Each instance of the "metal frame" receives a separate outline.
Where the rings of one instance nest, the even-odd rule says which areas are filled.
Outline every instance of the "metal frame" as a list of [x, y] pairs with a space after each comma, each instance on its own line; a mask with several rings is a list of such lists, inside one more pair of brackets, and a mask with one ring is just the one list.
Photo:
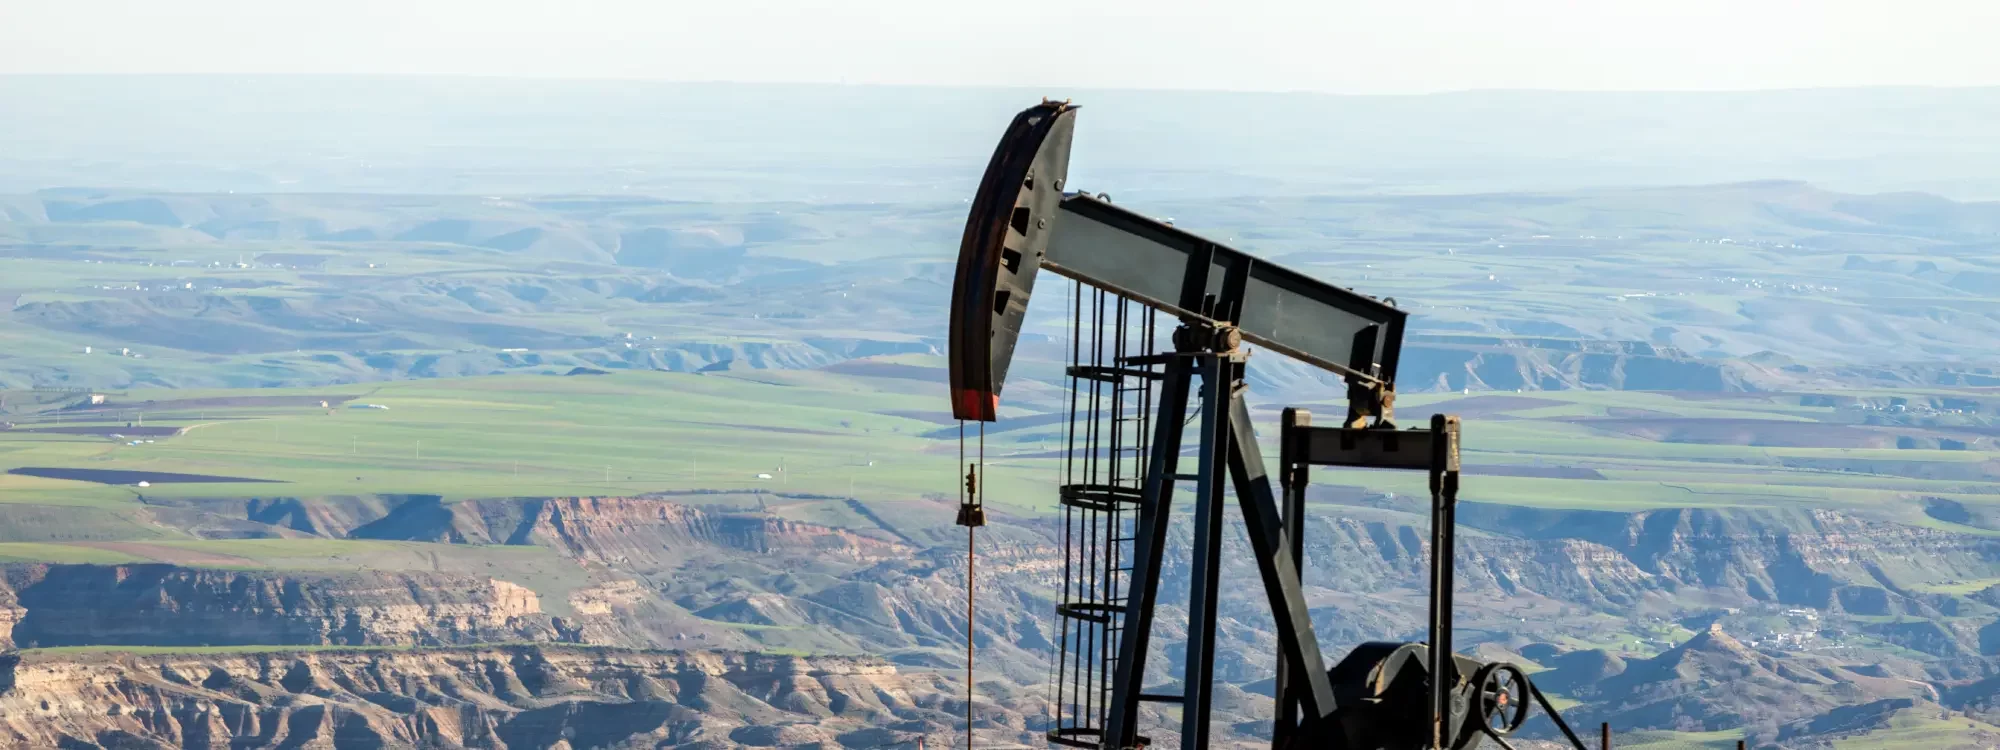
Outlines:
[[[1459, 424], [1455, 416], [1435, 415], [1428, 430], [1397, 430], [1392, 423], [1396, 374], [1407, 315], [1392, 303], [1322, 282], [1111, 204], [1106, 197], [1064, 192], [1075, 109], [1066, 102], [1044, 102], [1018, 115], [993, 155], [970, 210], [953, 287], [950, 384], [956, 417], [991, 422], [1039, 268], [1179, 318], [1172, 353], [1114, 356], [1111, 364], [1072, 362], [1070, 377], [1119, 384], [1129, 377], [1153, 382], [1158, 392], [1140, 487], [1065, 487], [1065, 504], [1096, 514], [1133, 506], [1131, 567], [1124, 592], [1113, 581], [1099, 586], [1105, 598], [1058, 605], [1072, 617], [1102, 624], [1101, 635], [1116, 631], [1117, 650], [1101, 727], [1059, 725], [1048, 736], [1056, 744], [1123, 750], [1136, 745], [1140, 702], [1182, 702], [1182, 748], [1207, 748], [1214, 668], [1215, 627], [1226, 488], [1233, 488], [1276, 626], [1279, 650], [1275, 745], [1315, 738], [1342, 747], [1347, 714], [1336, 716], [1335, 693], [1301, 591], [1306, 483], [1313, 464], [1423, 470], [1431, 474], [1433, 548], [1428, 642], [1430, 741], [1438, 749], [1479, 739], [1461, 731], [1464, 674], [1451, 650], [1454, 529], [1459, 470]], [[1348, 413], [1338, 428], [1313, 428], [1308, 411], [1286, 410], [1280, 450], [1282, 496], [1273, 493], [1244, 398], [1245, 341], [1342, 375], [1348, 384]], [[1196, 485], [1186, 680], [1181, 696], [1141, 693], [1176, 482]], [[1195, 473], [1178, 473], [1190, 398], [1198, 375], [1203, 400]], [[1415, 644], [1366, 644], [1341, 664], [1393, 647], [1413, 657]], [[1578, 748], [1582, 747], [1530, 681], [1529, 689]], [[1357, 706], [1356, 721], [1369, 722], [1368, 708]]]
[[[1425, 646], [1427, 654], [1429, 737], [1432, 748], [1463, 748], [1475, 746], [1483, 736], [1506, 748], [1511, 746], [1504, 737], [1482, 721], [1475, 724], [1468, 719], [1481, 709], [1475, 675], [1461, 672], [1461, 667], [1479, 663], [1453, 653], [1456, 512], [1461, 472], [1462, 423], [1456, 415], [1434, 414], [1427, 429], [1313, 427], [1308, 410], [1287, 408], [1282, 417], [1280, 469], [1289, 519], [1303, 519], [1305, 491], [1311, 465], [1421, 470], [1428, 472], [1431, 503], [1429, 630]], [[1273, 747], [1281, 747], [1303, 727], [1297, 689], [1288, 670], [1280, 669], [1275, 692], [1279, 699]], [[1544, 694], [1522, 673], [1528, 693], [1576, 750], [1586, 747]], [[1476, 672], [1499, 667], [1519, 669], [1507, 663], [1491, 663]]]
[[[1322, 720], [1335, 710], [1332, 688], [1301, 592], [1301, 498], [1287, 494], [1283, 510], [1269, 480], [1243, 395], [1245, 341], [1342, 375], [1349, 385], [1350, 425], [1390, 424], [1394, 382], [1407, 314], [1392, 303], [1313, 279], [1117, 206], [1104, 197], [1064, 192], [1075, 107], [1047, 100], [1018, 114], [995, 150], [970, 209], [953, 286], [950, 385], [957, 418], [992, 422], [1038, 268], [1180, 318], [1173, 353], [1131, 357], [1071, 373], [1075, 377], [1119, 377], [1160, 366], [1155, 420], [1133, 524], [1133, 553], [1123, 612], [1091, 613], [1116, 622], [1118, 653], [1098, 747], [1122, 749], [1135, 744], [1140, 701], [1177, 701], [1183, 704], [1182, 747], [1206, 748], [1214, 653], [1214, 628], [1226, 494], [1233, 487], [1277, 627], [1288, 700], [1299, 722]], [[1175, 483], [1184, 479], [1195, 483], [1195, 536], [1187, 687], [1179, 697], [1141, 694]], [[1178, 474], [1188, 405], [1198, 375], [1203, 395], [1197, 472]], [[1074, 726], [1062, 739], [1081, 742], [1087, 728]]]
[[[1420, 470], [1428, 472], [1431, 497], [1431, 550], [1427, 673], [1431, 676], [1429, 710], [1433, 748], [1456, 748], [1465, 707], [1452, 705], [1458, 683], [1468, 676], [1459, 674], [1452, 654], [1455, 517], [1460, 474], [1460, 420], [1456, 415], [1434, 414], [1427, 429], [1311, 427], [1311, 413], [1302, 409], [1286, 409], [1281, 426], [1281, 473], [1291, 517], [1303, 519], [1305, 490], [1311, 465]], [[1292, 736], [1299, 726], [1299, 699], [1289, 671], [1280, 670], [1274, 691], [1280, 701], [1274, 732], [1274, 748]]]
[[1143, 482], [1148, 465], [1155, 391], [1164, 361], [1156, 356], [1156, 311], [1099, 289], [1086, 293], [1079, 282], [1073, 309], [1068, 440], [1071, 452], [1063, 463], [1064, 483], [1059, 489], [1063, 528], [1063, 593], [1057, 605], [1059, 630], [1048, 741], [1053, 744], [1097, 749], [1104, 724], [1129, 581], [1134, 514], [1143, 496]]
[[[1215, 626], [1226, 488], [1234, 490], [1275, 622], [1290, 714], [1297, 722], [1318, 721], [1334, 712], [1333, 690], [1302, 593], [1302, 499], [1288, 495], [1283, 509], [1271, 486], [1243, 393], [1244, 342], [1257, 344], [1343, 375], [1350, 384], [1351, 422], [1387, 424], [1406, 313], [1390, 304], [1262, 262], [1247, 254], [1119, 208], [1098, 197], [1078, 194], [1063, 197], [1041, 263], [1053, 272], [1178, 317], [1174, 353], [1112, 363], [1114, 368], [1163, 364], [1147, 469], [1135, 516], [1130, 584], [1118, 623], [1118, 649], [1099, 747], [1123, 749], [1137, 744], [1139, 703], [1157, 701], [1182, 703], [1182, 748], [1207, 748], [1214, 667]], [[1145, 669], [1176, 481], [1194, 482], [1194, 532], [1186, 675], [1180, 696], [1144, 695]], [[1179, 473], [1189, 401], [1199, 375], [1202, 410], [1195, 472]]]
[[[1225, 503], [1224, 478], [1233, 485], [1276, 624], [1281, 657], [1288, 673], [1303, 675], [1296, 699], [1305, 716], [1317, 718], [1330, 714], [1334, 706], [1332, 690], [1303, 597], [1295, 548], [1266, 475], [1243, 393], [1241, 352], [1232, 350], [1183, 353], [1167, 366], [1144, 496], [1138, 508], [1137, 546], [1103, 743], [1108, 749], [1134, 746], [1139, 702], [1159, 698], [1142, 694], [1145, 655], [1149, 645], [1175, 481], [1186, 477], [1195, 481], [1195, 540], [1193, 552], [1188, 637], [1181, 731], [1182, 748], [1206, 748], [1212, 692], [1216, 612]], [[1197, 369], [1201, 374], [1203, 398], [1197, 467], [1193, 475], [1177, 475], [1187, 400]]]
[[[1225, 477], [1233, 486], [1276, 624], [1281, 658], [1289, 673], [1303, 676], [1296, 700], [1306, 717], [1327, 717], [1334, 708], [1333, 693], [1299, 583], [1298, 543], [1291, 538], [1272, 489], [1244, 397], [1242, 334], [1234, 324], [1259, 265], [1247, 255], [1217, 253], [1218, 245], [1196, 245], [1186, 256], [1175, 311], [1191, 311], [1175, 334], [1176, 349], [1163, 378], [1151, 458], [1136, 525], [1136, 548], [1102, 748], [1128, 748], [1137, 742], [1138, 703], [1159, 698], [1141, 694], [1175, 480], [1187, 478], [1196, 482], [1195, 517], [1186, 672], [1182, 696], [1182, 748], [1207, 748], [1225, 492]], [[1196, 472], [1190, 476], [1177, 474], [1188, 398], [1196, 373], [1202, 378], [1202, 417]], [[1215, 270], [1221, 270], [1215, 294], [1208, 293]]]

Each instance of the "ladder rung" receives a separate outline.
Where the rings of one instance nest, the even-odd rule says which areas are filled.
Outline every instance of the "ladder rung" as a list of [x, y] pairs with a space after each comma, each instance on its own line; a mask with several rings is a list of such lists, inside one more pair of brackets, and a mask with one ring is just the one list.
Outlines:
[[1056, 609], [1059, 616], [1096, 623], [1109, 623], [1113, 612], [1113, 605], [1106, 603], [1075, 602], [1059, 604]]
[[1121, 504], [1137, 505], [1144, 498], [1140, 489], [1115, 485], [1093, 484], [1074, 484], [1062, 486], [1059, 491], [1060, 501], [1065, 505], [1091, 510], [1104, 511], [1118, 510]]
[[1118, 367], [1073, 365], [1065, 369], [1068, 376], [1089, 380], [1111, 383], [1122, 383], [1125, 378], [1159, 379], [1163, 374], [1149, 370]]

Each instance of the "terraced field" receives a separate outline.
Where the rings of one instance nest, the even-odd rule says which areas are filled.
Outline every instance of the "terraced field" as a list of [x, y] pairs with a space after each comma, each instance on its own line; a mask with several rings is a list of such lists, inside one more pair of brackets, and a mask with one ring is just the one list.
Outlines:
[[[942, 375], [934, 358], [872, 360], [924, 375], [918, 380], [852, 364], [821, 371], [480, 377], [256, 392], [128, 391], [105, 403], [13, 415], [15, 428], [0, 432], [0, 467], [10, 503], [196, 497], [311, 496], [394, 492], [466, 497], [640, 494], [710, 489], [906, 500], [948, 490], [957, 433], [937, 427]], [[1985, 508], [1997, 500], [1994, 427], [1980, 411], [1938, 412], [1929, 403], [1997, 404], [1985, 390], [1917, 389], [1892, 397], [1881, 392], [1743, 395], [1724, 401], [1692, 394], [1566, 391], [1517, 396], [1407, 396], [1399, 408], [1405, 416], [1451, 411], [1467, 418], [1468, 461], [1486, 470], [1467, 486], [1472, 499], [1523, 505], [1632, 509], [1691, 506], [1897, 508], [1913, 519], [1924, 515], [1923, 497]], [[1049, 509], [1054, 462], [1035, 455], [1053, 447], [1065, 415], [1033, 416], [1044, 401], [1030, 398], [987, 437], [995, 503], [1025, 511]], [[1413, 493], [1418, 484], [1390, 473], [1321, 470], [1322, 481]], [[151, 442], [125, 440], [141, 419]], [[37, 476], [63, 472], [98, 472], [71, 480]], [[1897, 412], [1884, 410], [1891, 397], [1906, 402]], [[1827, 398], [1841, 406], [1803, 406]]]

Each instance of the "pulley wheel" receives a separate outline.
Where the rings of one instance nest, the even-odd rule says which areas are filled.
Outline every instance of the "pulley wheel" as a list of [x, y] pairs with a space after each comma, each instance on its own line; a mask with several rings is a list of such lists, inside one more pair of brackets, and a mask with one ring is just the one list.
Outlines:
[[1476, 687], [1474, 720], [1481, 723], [1483, 731], [1498, 736], [1506, 736], [1518, 730], [1527, 718], [1531, 700], [1528, 677], [1520, 668], [1510, 663], [1496, 662], [1484, 666], [1476, 673], [1473, 683]]

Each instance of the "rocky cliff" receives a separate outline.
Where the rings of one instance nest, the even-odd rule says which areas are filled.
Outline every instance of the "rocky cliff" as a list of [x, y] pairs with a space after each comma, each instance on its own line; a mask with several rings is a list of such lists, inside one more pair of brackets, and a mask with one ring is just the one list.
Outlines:
[[[867, 747], [913, 746], [920, 737], [944, 738], [963, 709], [947, 679], [927, 672], [907, 672], [874, 658], [808, 658], [719, 652], [657, 652], [531, 647], [136, 656], [111, 654], [9, 656], [0, 667], [0, 748], [199, 748], [209, 750], [434, 748], [440, 750], [580, 750], [584, 748]], [[1002, 742], [1026, 740], [1022, 715], [1004, 706], [981, 706], [983, 735]]]
[[32, 565], [10, 565], [0, 571], [13, 606], [0, 609], [14, 620], [10, 641], [20, 647], [82, 645], [412, 645], [561, 640], [569, 637], [561, 621], [544, 612], [536, 592], [502, 579], [415, 572], [318, 573], [242, 572], [184, 568], [170, 565]]
[[354, 538], [489, 544], [530, 544], [552, 547], [579, 558], [623, 566], [657, 567], [682, 560], [691, 549], [717, 546], [757, 554], [777, 553], [863, 562], [912, 553], [906, 544], [833, 528], [787, 520], [767, 514], [719, 512], [658, 497], [589, 497], [473, 500], [445, 505], [435, 497], [416, 497], [350, 532]]
[[[975, 617], [966, 618], [964, 550], [955, 544], [924, 548], [899, 532], [824, 527], [757, 513], [691, 505], [688, 497], [504, 499], [443, 503], [432, 497], [401, 498], [269, 501], [259, 506], [284, 534], [441, 543], [382, 547], [422, 549], [421, 569], [333, 573], [215, 571], [161, 566], [17, 566], [7, 572], [0, 610], [22, 645], [436, 645], [536, 641], [636, 647], [764, 649], [796, 653], [873, 653], [908, 670], [959, 669], [968, 631], [980, 650], [984, 688], [1015, 702], [1046, 681], [1058, 635], [1051, 612], [1062, 586], [1057, 525], [996, 514], [979, 538], [981, 579]], [[1908, 679], [1974, 679], [1993, 669], [1979, 651], [2000, 649], [1999, 594], [1963, 594], [1929, 585], [2000, 578], [2000, 540], [1828, 510], [1664, 509], [1623, 512], [1538, 509], [1467, 502], [1461, 510], [1459, 618], [1467, 647], [1515, 648], [1559, 635], [1595, 643], [1628, 643], [1637, 622], [1658, 631], [1602, 654], [1566, 688], [1629, 726], [1702, 728], [1752, 720], [1771, 727], [1914, 685]], [[1427, 519], [1396, 500], [1315, 504], [1306, 545], [1306, 595], [1324, 650], [1336, 657], [1357, 641], [1421, 639]], [[1726, 636], [1698, 639], [1661, 663], [1652, 656], [1688, 635], [1672, 621], [1740, 607], [1780, 619], [1797, 606], [1821, 613], [1829, 638], [1864, 638], [1928, 660], [1861, 694], [1845, 692], [1867, 666], [1784, 653], [1775, 634], [1792, 626], [1761, 626], [1748, 653]], [[1274, 670], [1273, 637], [1259, 587], [1226, 588], [1217, 672], [1238, 694], [1230, 719], [1255, 722], [1270, 706], [1255, 690]], [[1184, 553], [1169, 551], [1158, 613], [1160, 647], [1148, 656], [1148, 670], [1165, 682], [1175, 679], [1188, 581]], [[458, 742], [511, 741], [494, 720], [433, 711], [414, 721], [456, 727]], [[1225, 533], [1225, 580], [1256, 580], [1247, 543], [1233, 516]], [[663, 718], [646, 742], [674, 744], [695, 740]], [[1685, 688], [1703, 679], [1734, 681], [1756, 690], [1741, 694]], [[786, 729], [758, 742], [818, 743], [806, 729]], [[283, 716], [283, 722], [354, 722], [337, 706], [322, 720]], [[1173, 550], [1191, 543], [1185, 523], [1168, 534]], [[708, 713], [708, 706], [690, 704], [666, 711]], [[220, 505], [189, 512], [222, 518]], [[508, 559], [544, 562], [510, 569]], [[569, 706], [565, 717], [599, 709]], [[1732, 705], [1763, 700], [1753, 712]], [[233, 523], [268, 523], [236, 514]]]
[[1833, 510], [1734, 510], [1686, 508], [1629, 512], [1558, 510], [1469, 503], [1460, 510], [1460, 523], [1533, 540], [1558, 540], [1611, 554], [1634, 568], [1623, 579], [1647, 587], [1707, 589], [1734, 593], [1753, 601], [1766, 601], [1882, 616], [1934, 606], [1931, 599], [1898, 586], [1896, 579], [1957, 580], [2000, 567], [2000, 539], [1884, 521]]

